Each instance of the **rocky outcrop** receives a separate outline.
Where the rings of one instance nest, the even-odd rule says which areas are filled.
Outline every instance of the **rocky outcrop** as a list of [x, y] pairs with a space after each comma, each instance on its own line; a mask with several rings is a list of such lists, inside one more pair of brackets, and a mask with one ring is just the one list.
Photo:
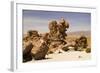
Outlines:
[[87, 38], [85, 36], [81, 36], [80, 38], [75, 40], [75, 44], [76, 42], [75, 46], [75, 50], [77, 50], [82, 51], [85, 47], [86, 49], [88, 45], [87, 42]]
[[[55, 20], [50, 22], [49, 24], [49, 28], [50, 32], [49, 34], [50, 42], [49, 49], [48, 53], [53, 53], [57, 50], [60, 48], [58, 47], [67, 43], [66, 41], [65, 43], [65, 39], [67, 35], [67, 33], [66, 32], [69, 27], [69, 25], [68, 21], [64, 21], [66, 20], [62, 18], [61, 19], [57, 24], [57, 20], [56, 22]], [[62, 48], [62, 47], [61, 46], [61, 48]]]
[[39, 60], [44, 59], [46, 54], [47, 54], [48, 50], [48, 47], [46, 43], [44, 42], [40, 43], [38, 44], [40, 45], [33, 47], [33, 48], [31, 52], [32, 52], [32, 56], [35, 60]]
[[[27, 36], [23, 38], [23, 49], [24, 47], [23, 52], [23, 61], [28, 61], [33, 59], [38, 60], [44, 59], [47, 54], [51, 54], [56, 52], [57, 53], [62, 53], [62, 52], [70, 50], [81, 51], [84, 49], [82, 48], [87, 48], [88, 44], [87, 43], [87, 38], [85, 36], [81, 36], [81, 37], [71, 42], [66, 41], [67, 33], [66, 31], [68, 30], [69, 26], [68, 20], [67, 22], [64, 18], [60, 18], [62, 19], [58, 22], [54, 20], [49, 22], [49, 26], [48, 29], [49, 27], [49, 32], [41, 34], [37, 33], [39, 32], [35, 30], [31, 30], [27, 32]], [[91, 51], [91, 49], [89, 48], [85, 50], [87, 51], [85, 52], [90, 53]]]
[[[24, 45], [23, 45], [25, 47], [23, 51], [23, 62], [29, 61], [32, 60], [32, 58], [36, 60], [44, 59], [46, 54], [47, 54], [49, 48], [48, 48], [48, 44], [47, 44], [48, 40], [46, 39], [47, 38], [47, 34], [43, 35], [41, 38], [37, 33], [37, 32], [33, 33], [33, 31], [30, 32], [28, 32], [27, 37], [25, 37], [23, 42], [24, 42]], [[25, 46], [24, 45], [25, 45]]]
[[49, 26], [50, 34], [49, 32], [51, 40], [64, 40], [67, 35], [66, 32], [69, 27], [69, 25], [68, 21], [65, 21], [62, 17], [61, 19], [58, 24], [56, 20], [55, 22], [55, 20], [50, 22], [49, 25]]
[[23, 51], [23, 62], [26, 62], [32, 60], [32, 55], [31, 51], [33, 47], [32, 43], [29, 43]]

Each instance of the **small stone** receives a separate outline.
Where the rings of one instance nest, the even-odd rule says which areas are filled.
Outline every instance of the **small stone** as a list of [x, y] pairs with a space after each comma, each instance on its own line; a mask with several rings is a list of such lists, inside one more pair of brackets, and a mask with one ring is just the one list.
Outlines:
[[87, 48], [86, 51], [86, 53], [91, 53], [91, 48]]
[[78, 56], [78, 58], [82, 58], [82, 56]]

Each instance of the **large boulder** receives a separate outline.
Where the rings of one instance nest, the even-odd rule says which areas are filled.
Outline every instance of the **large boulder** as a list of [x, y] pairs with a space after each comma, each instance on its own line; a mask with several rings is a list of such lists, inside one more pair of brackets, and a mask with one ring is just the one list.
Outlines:
[[32, 42], [32, 43], [34, 46], [31, 51], [32, 55], [32, 56], [35, 60], [39, 60], [44, 59], [47, 53], [49, 48], [48, 45], [49, 44], [48, 41], [48, 33], [44, 34], [41, 36], [41, 38], [34, 39]]
[[34, 45], [34, 46], [31, 51], [32, 52], [32, 56], [35, 60], [39, 60], [44, 59], [47, 53], [49, 48], [48, 47], [46, 43], [42, 40], [36, 41], [39, 43], [35, 44]]
[[87, 42], [87, 38], [85, 36], [81, 36], [81, 37], [75, 40], [75, 44], [76, 42], [75, 46], [75, 50], [77, 50], [82, 51], [85, 47], [86, 49], [88, 45]]
[[33, 47], [32, 43], [29, 43], [23, 51], [23, 62], [26, 62], [32, 60], [32, 56], [31, 51]]
[[40, 36], [37, 31], [33, 30], [31, 30], [27, 32], [27, 36], [23, 38], [23, 62], [27, 61], [32, 60], [33, 57], [36, 61], [37, 60], [44, 59], [46, 54], [48, 51], [48, 33], [45, 34]]

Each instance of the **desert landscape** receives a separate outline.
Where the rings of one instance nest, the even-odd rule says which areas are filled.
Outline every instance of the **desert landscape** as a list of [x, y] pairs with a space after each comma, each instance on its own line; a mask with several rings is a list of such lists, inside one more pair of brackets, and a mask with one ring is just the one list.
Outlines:
[[26, 63], [42, 62], [59, 61], [79, 61], [90, 60], [91, 58], [91, 31], [83, 31], [71, 32], [67, 30], [70, 28], [70, 24], [69, 23], [66, 19], [62, 18], [59, 21], [55, 20], [53, 20], [49, 21], [48, 26], [49, 32], [43, 33], [41, 33], [37, 30], [33, 30], [35, 29], [27, 31], [27, 33], [25, 34], [23, 34], [23, 62]]

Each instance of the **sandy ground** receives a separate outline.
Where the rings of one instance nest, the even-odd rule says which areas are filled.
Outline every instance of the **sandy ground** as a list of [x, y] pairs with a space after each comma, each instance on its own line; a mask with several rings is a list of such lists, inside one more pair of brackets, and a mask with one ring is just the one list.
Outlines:
[[30, 60], [30, 63], [37, 62], [47, 62], [54, 61], [52, 62], [57, 61], [79, 61], [90, 60], [91, 58], [91, 53], [86, 53], [85, 51], [79, 52], [81, 51], [67, 51], [69, 52], [57, 53], [46, 55], [46, 59], [40, 60], [34, 60], [34, 58], [31, 62]]

